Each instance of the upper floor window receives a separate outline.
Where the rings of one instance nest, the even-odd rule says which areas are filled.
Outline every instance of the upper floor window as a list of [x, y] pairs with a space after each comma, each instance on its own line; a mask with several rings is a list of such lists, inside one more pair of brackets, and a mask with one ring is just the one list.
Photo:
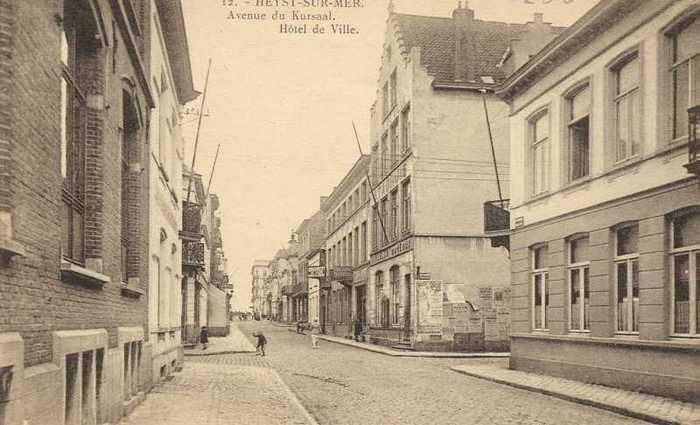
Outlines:
[[399, 124], [399, 120], [397, 118], [392, 124], [390, 128], [390, 134], [391, 142], [390, 149], [390, 158], [391, 156], [390, 164], [393, 165], [398, 161], [399, 157], [399, 132], [398, 128]]
[[390, 103], [391, 101], [390, 107], [393, 109], [397, 104], [397, 73], [395, 69], [390, 76]]
[[360, 244], [360, 258], [359, 263], [364, 263], [367, 259], [367, 223], [363, 222], [361, 225]]
[[382, 110], [385, 117], [389, 112], [389, 86], [388, 82], [385, 82], [382, 88]]
[[673, 304], [672, 309], [672, 330], [673, 334], [694, 335], [700, 335], [700, 213], [692, 213], [675, 218], [672, 222], [672, 245], [670, 262], [672, 269], [671, 275], [673, 280], [671, 288]]
[[391, 161], [389, 156], [388, 137], [387, 132], [382, 136], [381, 143], [381, 160], [380, 177], [384, 177], [388, 172], [390, 168]]
[[586, 84], [577, 89], [567, 97], [568, 119], [568, 151], [569, 181], [573, 181], [589, 175], [589, 153], [590, 101], [590, 86]]
[[91, 14], [87, 13], [73, 1], [65, 1], [60, 46], [60, 57], [62, 68], [61, 89], [60, 130], [60, 171], [63, 179], [62, 190], [62, 216], [61, 251], [64, 258], [80, 263], [84, 263], [85, 253], [84, 247], [85, 195], [85, 175], [86, 97], [83, 90], [87, 82], [83, 80], [88, 72], [83, 72], [90, 62], [98, 56], [98, 44], [95, 39], [96, 29]]
[[401, 112], [401, 152], [403, 153], [409, 150], [410, 146], [410, 106], [408, 106]]
[[406, 180], [406, 181], [402, 183], [402, 195], [403, 199], [402, 212], [402, 230], [406, 232], [411, 229], [411, 199], [410, 180]]
[[568, 264], [569, 296], [569, 330], [590, 330], [589, 314], [590, 312], [590, 289], [589, 254], [588, 256], [589, 241], [588, 237], [582, 237], [569, 240], [569, 260]]
[[549, 293], [550, 291], [548, 279], [547, 254], [547, 245], [542, 245], [531, 249], [531, 266], [532, 292], [531, 304], [533, 329], [538, 330], [546, 330], [549, 328], [550, 308]]
[[613, 68], [615, 89], [614, 93], [615, 111], [615, 159], [619, 162], [635, 156], [639, 153], [641, 134], [641, 109], [639, 89], [640, 81], [640, 61], [637, 52], [627, 57], [620, 63]]
[[671, 67], [670, 71], [671, 77], [673, 101], [672, 118], [672, 135], [673, 139], [688, 136], [688, 118], [687, 109], [700, 103], [700, 18], [695, 18], [670, 35], [671, 39]]
[[396, 189], [391, 192], [390, 197], [390, 206], [391, 210], [390, 213], [391, 215], [389, 224], [390, 232], [389, 236], [391, 240], [397, 239], [398, 231], [398, 189]]
[[367, 194], [368, 189], [367, 185], [367, 181], [363, 181], [361, 185], [360, 192], [360, 199], [361, 203], [363, 203], [367, 200], [368, 192]]
[[615, 268], [615, 289], [616, 332], [639, 332], [639, 270], [638, 225], [628, 225], [615, 230], [615, 254], [614, 258]]
[[529, 126], [531, 169], [532, 177], [531, 175], [532, 194], [537, 195], [546, 191], [548, 187], [550, 161], [549, 154], [549, 118], [547, 110], [537, 114], [529, 122]]

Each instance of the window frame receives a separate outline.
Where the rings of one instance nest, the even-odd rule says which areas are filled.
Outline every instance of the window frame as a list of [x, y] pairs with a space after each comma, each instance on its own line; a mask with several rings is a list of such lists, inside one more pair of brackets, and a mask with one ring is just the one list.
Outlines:
[[401, 275], [399, 266], [396, 265], [390, 268], [391, 301], [390, 307], [391, 309], [391, 318], [390, 325], [398, 325], [400, 322], [399, 318], [400, 302], [400, 284], [401, 280], [400, 277]]
[[[547, 260], [548, 248], [548, 244], [538, 244], [530, 248], [530, 266], [531, 304], [531, 326], [533, 331], [538, 332], [549, 332], [547, 312], [547, 303], [546, 301], [549, 297], [548, 289], [549, 273], [549, 269]], [[541, 302], [539, 314], [543, 327], [540, 328], [536, 327], [537, 320], [536, 319], [538, 314], [536, 302], [536, 287], [535, 283], [538, 276], [540, 277], [541, 287], [540, 296]], [[543, 249], [545, 262], [544, 267], [537, 268], [536, 259], [537, 255], [536, 251]]]
[[402, 233], [407, 233], [411, 231], [412, 227], [412, 219], [411, 215], [412, 207], [411, 179], [407, 178], [401, 183], [402, 201], [401, 215], [402, 219], [402, 225], [401, 229]]
[[[529, 158], [527, 167], [530, 171], [530, 175], [528, 179], [530, 188], [529, 193], [531, 197], [537, 197], [546, 194], [549, 190], [551, 175], [551, 117], [549, 104], [537, 110], [527, 118], [527, 134]], [[546, 120], [547, 129], [547, 136], [539, 139], [538, 140], [536, 131], [537, 125], [540, 119]], [[543, 162], [541, 165], [541, 172], [538, 172], [537, 166], [537, 160], [536, 149], [541, 146], [543, 153]], [[541, 190], [537, 191], [537, 174], [541, 174]]]
[[[591, 177], [591, 164], [592, 126], [593, 94], [593, 85], [590, 77], [586, 77], [584, 80], [577, 82], [574, 86], [567, 90], [563, 96], [564, 127], [565, 135], [565, 146], [563, 150], [566, 154], [565, 160], [561, 164], [566, 166], [566, 171], [564, 175], [567, 183], [574, 183]], [[587, 142], [585, 162], [585, 173], [578, 176], [574, 176], [574, 170], [578, 169], [574, 163], [574, 139], [575, 127], [585, 120], [587, 120]], [[586, 112], [577, 116], [573, 116], [574, 111], [573, 106], [575, 97], [588, 90], [588, 108]]]
[[[639, 335], [639, 321], [637, 321], [637, 331], [634, 330], [634, 269], [634, 263], [637, 262], [637, 269], [639, 273], [639, 246], [637, 246], [637, 251], [633, 253], [623, 254], [618, 254], [619, 250], [619, 232], [632, 227], [637, 227], [637, 244], [639, 244], [639, 226], [637, 222], [632, 223], [628, 223], [618, 226], [613, 229], [613, 246], [613, 265], [614, 269], [613, 276], [613, 282], [614, 286], [613, 293], [614, 318], [615, 322], [615, 334], [620, 335]], [[619, 301], [618, 296], [618, 265], [625, 265], [626, 273], [627, 277], [626, 282], [626, 290], [629, 298], [633, 300], [627, 305], [625, 315], [628, 325], [631, 324], [631, 330], [627, 329], [620, 329], [618, 318], [620, 313], [618, 305]], [[639, 311], [639, 297], [637, 297], [637, 314]]]
[[[700, 259], [700, 243], [681, 247], [675, 249], [675, 224], [678, 219], [691, 215], [700, 215], [700, 211], [693, 211], [683, 214], [679, 214], [671, 218], [669, 229], [669, 236], [670, 240], [669, 247], [669, 257], [670, 307], [670, 336], [684, 338], [700, 338], [700, 327], [698, 321], [700, 313], [698, 306], [698, 298], [700, 295], [698, 281], [700, 277], [697, 272], [699, 267], [697, 263]], [[689, 310], [688, 325], [688, 333], [675, 332], [675, 318], [676, 314], [675, 307], [676, 284], [675, 277], [675, 257], [688, 256], [688, 266], [689, 270], [688, 283], [689, 288], [688, 295]]]
[[411, 111], [411, 107], [410, 102], [402, 109], [400, 119], [400, 135], [401, 153], [404, 154], [408, 152], [411, 148], [411, 133], [410, 135], [411, 127], [411, 116], [410, 118]]
[[[567, 241], [567, 298], [568, 328], [569, 332], [578, 333], [590, 333], [590, 265], [591, 263], [589, 259], [581, 261], [574, 262], [573, 255], [573, 244], [584, 239], [588, 240], [590, 250], [590, 238], [588, 234], [571, 236]], [[578, 280], [577, 284], [580, 302], [579, 309], [577, 313], [579, 326], [578, 328], [573, 328], [574, 307], [572, 303], [573, 299], [573, 278], [574, 272], [578, 272]], [[588, 311], [589, 315], [588, 327], [586, 327], [586, 319], [585, 315], [586, 311], [585, 302], [587, 294], [589, 301]], [[586, 293], [585, 279], [588, 275], [588, 293]]]
[[[613, 122], [611, 128], [611, 136], [614, 142], [611, 151], [612, 162], [615, 166], [640, 157], [644, 138], [643, 131], [639, 132], [639, 141], [637, 139], [636, 152], [633, 151], [634, 144], [631, 140], [626, 142], [625, 149], [626, 153], [624, 157], [620, 157], [619, 152], [620, 137], [619, 132], [619, 119], [620, 105], [622, 101], [636, 95], [636, 100], [633, 102], [637, 104], [638, 119], [640, 127], [643, 119], [643, 62], [641, 45], [638, 45], [633, 48], [626, 51], [618, 57], [607, 67], [610, 73], [610, 93], [612, 104]], [[623, 92], [619, 92], [620, 71], [634, 61], [637, 61], [637, 66], [638, 80], [636, 86]], [[634, 123], [631, 119], [628, 124], [628, 134], [632, 136]]]
[[[700, 51], [683, 58], [677, 58], [677, 37], [686, 29], [695, 24], [700, 26], [700, 13], [696, 12], [681, 17], [678, 22], [675, 22], [672, 27], [664, 31], [667, 63], [665, 70], [670, 78], [666, 81], [672, 95], [670, 101], [670, 139], [672, 143], [687, 139], [689, 127], [687, 122], [683, 125], [676, 127], [677, 114], [679, 113], [676, 108], [676, 89], [677, 83], [676, 78], [678, 69], [688, 63], [687, 91], [688, 90], [687, 106], [684, 110], [680, 111], [680, 115], [687, 117], [687, 108], [692, 106], [693, 86], [692, 88], [693, 76], [693, 61], [697, 60], [698, 69], [700, 66]], [[678, 135], [679, 130], [683, 130], [683, 134]], [[700, 92], [700, 86], [696, 89]], [[700, 98], [696, 100], [700, 103]]]

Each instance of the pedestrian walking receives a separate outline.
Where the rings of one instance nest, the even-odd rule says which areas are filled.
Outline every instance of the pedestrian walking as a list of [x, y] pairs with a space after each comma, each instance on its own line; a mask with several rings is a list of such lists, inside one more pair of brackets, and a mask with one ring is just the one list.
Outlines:
[[316, 326], [312, 325], [311, 331], [310, 335], [311, 335], [312, 348], [314, 349], [318, 349], [319, 347], [319, 343], [318, 338], [319, 328]]
[[267, 342], [267, 340], [265, 336], [260, 332], [256, 333], [252, 335], [255, 336], [257, 340], [256, 348], [257, 352], [256, 355], [266, 356], [265, 355], [265, 346]]
[[202, 350], [206, 350], [208, 346], [208, 330], [206, 326], [202, 326], [202, 327], [200, 331], [200, 342], [202, 345]]

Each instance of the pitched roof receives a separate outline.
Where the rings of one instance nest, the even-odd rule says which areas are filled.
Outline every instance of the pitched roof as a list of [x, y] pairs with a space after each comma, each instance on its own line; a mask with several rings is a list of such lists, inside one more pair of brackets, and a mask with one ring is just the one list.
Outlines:
[[[461, 23], [461, 49], [457, 53], [456, 20], [452, 18], [412, 15], [395, 13], [393, 15], [398, 25], [400, 36], [407, 51], [414, 47], [420, 48], [422, 63], [437, 82], [454, 82], [458, 80], [456, 73], [457, 54], [463, 55], [459, 58], [466, 68], [462, 70], [467, 80], [480, 82], [478, 77], [487, 76], [492, 77], [495, 83], [499, 83], [507, 77], [498, 66], [512, 41], [528, 30], [528, 25], [478, 20], [474, 19]], [[558, 32], [564, 29], [557, 27], [551, 27], [553, 31]]]

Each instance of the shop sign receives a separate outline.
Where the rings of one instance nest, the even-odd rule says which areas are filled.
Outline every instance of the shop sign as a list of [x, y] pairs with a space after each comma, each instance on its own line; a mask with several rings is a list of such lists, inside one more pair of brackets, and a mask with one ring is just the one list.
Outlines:
[[397, 256], [411, 250], [413, 247], [413, 238], [407, 238], [387, 248], [372, 254], [371, 258], [371, 262], [374, 264], [379, 262], [385, 259]]
[[326, 270], [325, 266], [310, 266], [308, 269], [308, 277], [313, 278], [322, 278], [326, 276]]

